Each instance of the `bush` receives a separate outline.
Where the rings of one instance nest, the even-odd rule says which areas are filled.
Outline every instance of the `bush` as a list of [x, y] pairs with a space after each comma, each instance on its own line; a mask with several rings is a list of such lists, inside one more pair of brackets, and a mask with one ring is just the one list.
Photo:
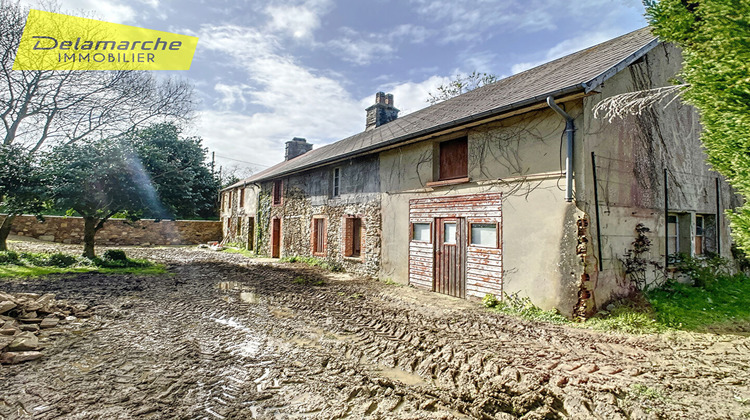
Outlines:
[[482, 303], [485, 307], [490, 308], [497, 306], [500, 302], [496, 297], [494, 294], [487, 294], [482, 298]]
[[676, 269], [679, 272], [684, 274], [693, 280], [693, 286], [702, 288], [709, 287], [719, 278], [731, 275], [732, 270], [730, 261], [715, 254], [709, 254], [704, 258], [694, 257], [684, 254], [679, 254]]
[[48, 265], [48, 259], [47, 254], [37, 253], [24, 252], [20, 254], [20, 258], [26, 261], [29, 265], [41, 267]]
[[103, 255], [103, 259], [105, 260], [112, 261], [128, 261], [128, 259], [124, 251], [123, 250], [113, 249], [109, 249], [111, 250], [106, 250]]
[[47, 260], [47, 265], [57, 267], [63, 268], [72, 266], [78, 263], [78, 259], [73, 256], [61, 253], [50, 254]]
[[0, 253], [0, 265], [9, 265], [7, 264], [20, 265], [19, 255], [16, 251], [5, 251]]

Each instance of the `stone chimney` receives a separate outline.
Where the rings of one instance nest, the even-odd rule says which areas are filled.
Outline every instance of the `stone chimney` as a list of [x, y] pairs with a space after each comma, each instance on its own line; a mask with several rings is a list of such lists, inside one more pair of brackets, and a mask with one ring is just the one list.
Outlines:
[[375, 99], [375, 104], [366, 109], [366, 130], [370, 130], [374, 128], [392, 121], [398, 117], [399, 110], [394, 107], [394, 99], [392, 94], [386, 94], [382, 92], [377, 92]]
[[306, 142], [305, 138], [294, 137], [291, 141], [286, 142], [285, 160], [287, 161], [292, 159], [303, 154], [312, 150], [313, 146], [312, 144]]

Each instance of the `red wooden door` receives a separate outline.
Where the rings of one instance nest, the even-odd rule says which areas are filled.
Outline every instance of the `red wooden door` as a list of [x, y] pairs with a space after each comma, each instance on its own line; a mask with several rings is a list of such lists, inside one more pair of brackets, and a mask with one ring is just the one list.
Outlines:
[[465, 298], [466, 246], [466, 224], [464, 218], [436, 218], [434, 225], [436, 230], [434, 238], [437, 238], [435, 253], [435, 270], [433, 290], [439, 293]]
[[280, 258], [281, 230], [281, 219], [276, 218], [272, 220], [272, 239], [271, 243], [272, 249], [272, 258]]

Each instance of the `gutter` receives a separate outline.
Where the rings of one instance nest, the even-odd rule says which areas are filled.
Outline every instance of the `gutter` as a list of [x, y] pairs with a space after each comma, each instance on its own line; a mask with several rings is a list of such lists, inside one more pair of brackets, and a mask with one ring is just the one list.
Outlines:
[[566, 127], [565, 131], [567, 135], [567, 151], [565, 167], [566, 186], [565, 197], [565, 202], [572, 202], [573, 200], [572, 184], [573, 178], [573, 156], [574, 134], [575, 130], [574, 119], [556, 104], [553, 96], [548, 96], [546, 99], [547, 105], [566, 120]]

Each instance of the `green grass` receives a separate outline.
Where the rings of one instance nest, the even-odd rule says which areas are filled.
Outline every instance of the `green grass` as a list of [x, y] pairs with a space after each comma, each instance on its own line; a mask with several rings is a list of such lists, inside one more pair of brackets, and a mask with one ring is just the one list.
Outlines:
[[280, 259], [281, 262], [297, 263], [297, 262], [306, 264], [311, 266], [323, 268], [325, 270], [336, 272], [343, 272], [344, 270], [342, 265], [336, 261], [323, 259], [314, 257], [296, 256], [283, 257], [285, 258]]
[[258, 258], [259, 256], [253, 252], [243, 248], [225, 248], [220, 252], [223, 252], [233, 254], [240, 254], [246, 257], [251, 258]]
[[744, 274], [735, 275], [721, 275], [710, 281], [704, 287], [699, 287], [673, 282], [660, 289], [648, 293], [647, 297], [654, 310], [658, 322], [671, 328], [686, 330], [703, 331], [714, 329], [732, 329], [732, 325], [750, 322], [750, 277]]
[[147, 260], [127, 258], [124, 252], [120, 250], [108, 250], [103, 254], [103, 258], [97, 258], [91, 259], [59, 253], [52, 254], [23, 252], [19, 253], [14, 251], [0, 252], [0, 277], [37, 277], [55, 274], [93, 272], [117, 274], [130, 274], [153, 275], [163, 274], [167, 272], [165, 266], [153, 263]]

